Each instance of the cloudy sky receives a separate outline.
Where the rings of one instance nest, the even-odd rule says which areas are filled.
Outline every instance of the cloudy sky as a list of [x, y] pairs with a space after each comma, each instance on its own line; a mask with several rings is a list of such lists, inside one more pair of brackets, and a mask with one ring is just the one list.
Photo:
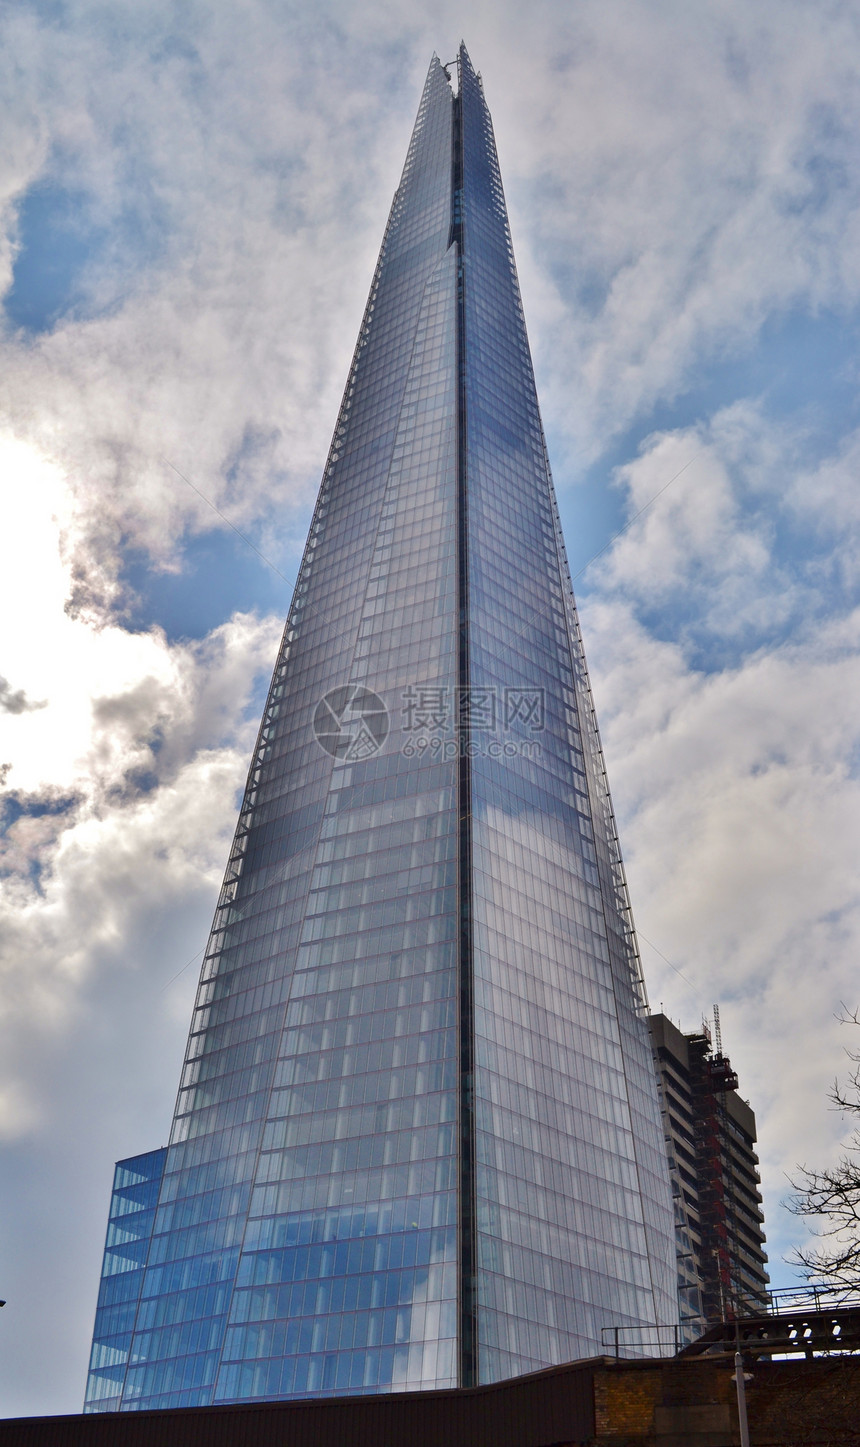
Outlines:
[[825, 1097], [851, 1036], [835, 1015], [860, 1003], [858, 972], [860, 425], [857, 340], [860, 287], [860, 11], [837, 0], [535, 0], [525, 13], [519, 0], [317, 0], [144, 0], [139, 4], [10, 0], [0, 19], [0, 488], [2, 838], [0, 1124], [3, 1152], [0, 1413], [10, 1415], [80, 1410], [113, 1161], [165, 1141], [196, 976], [255, 728], [382, 231], [432, 50], [447, 60], [464, 34], [493, 111], [537, 373], [652, 1001], [690, 1030], [720, 1002], [725, 1044], [758, 1116], [773, 1278], [794, 1280], [784, 1261], [802, 1228], [780, 1205], [796, 1163], [834, 1160], [844, 1125]]

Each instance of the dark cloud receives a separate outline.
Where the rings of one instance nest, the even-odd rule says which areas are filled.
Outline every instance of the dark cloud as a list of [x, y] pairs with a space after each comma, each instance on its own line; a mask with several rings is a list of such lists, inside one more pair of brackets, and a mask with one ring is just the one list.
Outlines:
[[0, 676], [0, 711], [10, 714], [19, 714], [44, 708], [47, 706], [47, 700], [37, 701], [29, 701], [23, 689], [13, 690], [9, 683], [4, 677]]

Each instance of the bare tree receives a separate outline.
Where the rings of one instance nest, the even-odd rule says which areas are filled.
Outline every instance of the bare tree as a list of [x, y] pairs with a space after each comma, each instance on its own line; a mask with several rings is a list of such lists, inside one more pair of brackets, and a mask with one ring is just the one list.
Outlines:
[[[800, 1166], [798, 1177], [791, 1181], [794, 1193], [787, 1204], [796, 1215], [822, 1221], [815, 1234], [821, 1245], [795, 1249], [794, 1259], [802, 1268], [809, 1279], [835, 1292], [860, 1289], [860, 1124], [852, 1132], [846, 1144], [845, 1152], [832, 1168], [820, 1171]], [[860, 1118], [860, 1052], [845, 1051], [855, 1066], [844, 1088], [837, 1079], [828, 1095], [834, 1106], [850, 1118]], [[845, 1011], [839, 1018], [841, 1022], [860, 1026], [860, 1009], [852, 1013]]]

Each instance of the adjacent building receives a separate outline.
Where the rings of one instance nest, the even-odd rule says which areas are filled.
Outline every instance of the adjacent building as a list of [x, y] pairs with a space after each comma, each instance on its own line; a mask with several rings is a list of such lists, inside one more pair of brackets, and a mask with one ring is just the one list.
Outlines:
[[677, 1319], [672, 1205], [644, 994], [609, 792], [546, 453], [494, 139], [481, 81], [461, 47], [454, 77], [434, 56], [380, 252], [263, 718], [200, 980], [168, 1147], [118, 1165], [85, 1409], [99, 1411], [475, 1386], [602, 1352], [608, 1328], [648, 1342]]
[[770, 1299], [754, 1113], [738, 1093], [738, 1078], [722, 1050], [720, 1037], [714, 1052], [709, 1027], [685, 1035], [663, 1013], [651, 1016], [651, 1033], [661, 1088], [664, 1128], [675, 1206], [680, 1314], [684, 1340], [692, 1340], [709, 1322], [766, 1311]]

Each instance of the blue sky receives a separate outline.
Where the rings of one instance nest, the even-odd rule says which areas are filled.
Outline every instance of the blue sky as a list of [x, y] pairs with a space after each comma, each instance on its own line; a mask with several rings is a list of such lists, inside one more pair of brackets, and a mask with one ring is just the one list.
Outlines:
[[857, 344], [860, 301], [860, 19], [850, 4], [709, 0], [694, 8], [665, 0], [537, 0], [527, 18], [509, 1], [300, 3], [102, 5], [7, 5], [0, 24], [4, 150], [0, 156], [0, 485], [3, 489], [0, 762], [6, 795], [2, 817], [0, 1127], [3, 1168], [2, 1400], [10, 1415], [79, 1410], [113, 1160], [164, 1142], [194, 986], [250, 748], [372, 270], [431, 52], [449, 57], [464, 34], [493, 113], [541, 399], [652, 1001], [690, 1029], [720, 1001], [725, 1043], [758, 1116], [771, 1264], [778, 1281], [801, 1226], [780, 1205], [795, 1163], [834, 1160], [846, 1126], [825, 1099], [851, 1037], [835, 1016], [857, 998], [860, 465]]

